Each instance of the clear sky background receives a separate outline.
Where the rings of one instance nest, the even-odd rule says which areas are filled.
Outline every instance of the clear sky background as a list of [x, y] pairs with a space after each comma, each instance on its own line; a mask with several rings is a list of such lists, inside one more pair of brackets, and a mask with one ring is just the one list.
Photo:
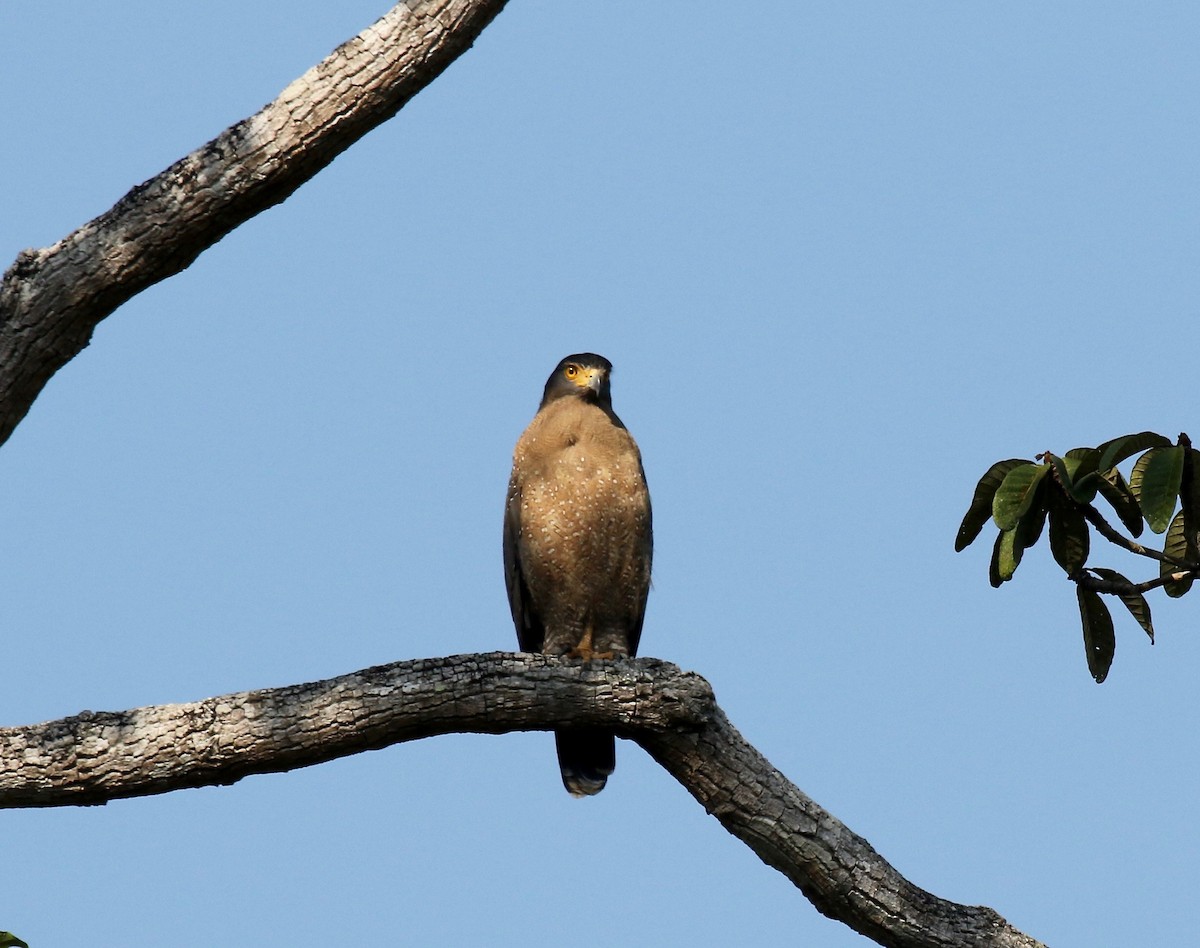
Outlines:
[[[977, 478], [993, 460], [1092, 443], [1142, 428], [1197, 436], [1200, 10], [1195, 3], [573, 3], [514, 0], [474, 47], [406, 108], [285, 202], [235, 231], [182, 274], [141, 294], [101, 325], [90, 347], [53, 379], [0, 455], [0, 613], [6, 726], [317, 679], [395, 660], [516, 647], [501, 580], [500, 523], [512, 447], [560, 356], [593, 349], [615, 362], [614, 405], [641, 444], [655, 505], [656, 565], [642, 651], [705, 674], [733, 723], [775, 764], [921, 886], [958, 902], [987, 904], [1054, 948], [1188, 945], [1195, 941], [1200, 599], [1153, 599], [1157, 645], [1118, 612], [1116, 662], [1102, 687], [1087, 675], [1072, 586], [1040, 547], [1001, 591], [986, 584], [991, 534], [958, 556], [952, 540]], [[578, 802], [562, 792], [548, 734], [440, 737], [282, 775], [91, 808], [0, 812], [0, 924], [40, 948], [236, 945], [864, 945], [728, 834], [634, 744], [620, 744], [618, 769], [602, 796]], [[261, 104], [387, 8], [383, 2], [8, 3], [0, 5], [0, 267], [23, 248], [49, 245]], [[1125, 557], [1092, 560], [1150, 576]]]

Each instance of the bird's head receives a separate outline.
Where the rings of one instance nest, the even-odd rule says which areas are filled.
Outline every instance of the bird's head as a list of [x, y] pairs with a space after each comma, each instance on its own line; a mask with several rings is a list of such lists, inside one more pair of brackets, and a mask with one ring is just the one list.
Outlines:
[[566, 357], [559, 362], [547, 381], [540, 407], [544, 407], [551, 402], [560, 398], [571, 397], [581, 398], [611, 411], [611, 399], [610, 380], [612, 365], [607, 359], [594, 353], [578, 353]]

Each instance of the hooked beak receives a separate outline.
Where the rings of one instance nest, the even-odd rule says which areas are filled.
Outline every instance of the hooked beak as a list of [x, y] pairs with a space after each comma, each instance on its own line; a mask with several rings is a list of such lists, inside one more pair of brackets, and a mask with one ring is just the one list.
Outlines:
[[586, 387], [596, 395], [600, 395], [604, 380], [604, 373], [602, 369], [590, 369], [588, 372]]

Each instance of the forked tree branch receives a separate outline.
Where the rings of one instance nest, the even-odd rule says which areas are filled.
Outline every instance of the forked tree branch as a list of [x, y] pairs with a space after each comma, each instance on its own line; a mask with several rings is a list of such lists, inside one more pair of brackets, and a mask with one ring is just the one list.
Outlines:
[[463, 53], [505, 4], [505, 0], [412, 0], [398, 5], [291, 84], [274, 101], [125, 195], [115, 206], [48, 248], [22, 251], [0, 281], [0, 444], [7, 439], [52, 375], [87, 345], [97, 324], [138, 292], [186, 268], [205, 250], [245, 221], [283, 200], [365, 134], [389, 118]]
[[705, 679], [654, 659], [580, 663], [538, 655], [493, 653], [401, 662], [314, 683], [228, 695], [193, 703], [78, 715], [39, 725], [0, 729], [0, 808], [87, 805], [193, 787], [233, 783], [251, 774], [285, 771], [401, 742], [455, 732], [488, 733], [551, 729], [567, 724], [603, 724], [640, 744], [736, 837], [797, 885], [819, 910], [885, 946], [1035, 948], [1040, 943], [1012, 928], [990, 908], [960, 905], [936, 897], [905, 879], [874, 849], [793, 785], [735, 730], [716, 703]]

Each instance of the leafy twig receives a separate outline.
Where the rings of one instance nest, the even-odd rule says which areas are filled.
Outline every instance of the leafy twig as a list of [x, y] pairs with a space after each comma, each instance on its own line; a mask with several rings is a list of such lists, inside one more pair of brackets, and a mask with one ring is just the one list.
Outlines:
[[1169, 582], [1177, 582], [1189, 578], [1200, 578], [1200, 567], [1162, 575], [1155, 579], [1137, 583], [1122, 579], [1104, 579], [1090, 574], [1087, 569], [1069, 577], [1078, 584], [1101, 593], [1120, 595], [1141, 594], [1162, 586]]
[[1150, 558], [1176, 566], [1183, 570], [1194, 571], [1194, 567], [1187, 563], [1150, 548], [1144, 546], [1131, 539], [1126, 537], [1109, 524], [1092, 504], [1080, 505], [1084, 516], [1096, 529], [1103, 537], [1118, 546], [1132, 553]]

